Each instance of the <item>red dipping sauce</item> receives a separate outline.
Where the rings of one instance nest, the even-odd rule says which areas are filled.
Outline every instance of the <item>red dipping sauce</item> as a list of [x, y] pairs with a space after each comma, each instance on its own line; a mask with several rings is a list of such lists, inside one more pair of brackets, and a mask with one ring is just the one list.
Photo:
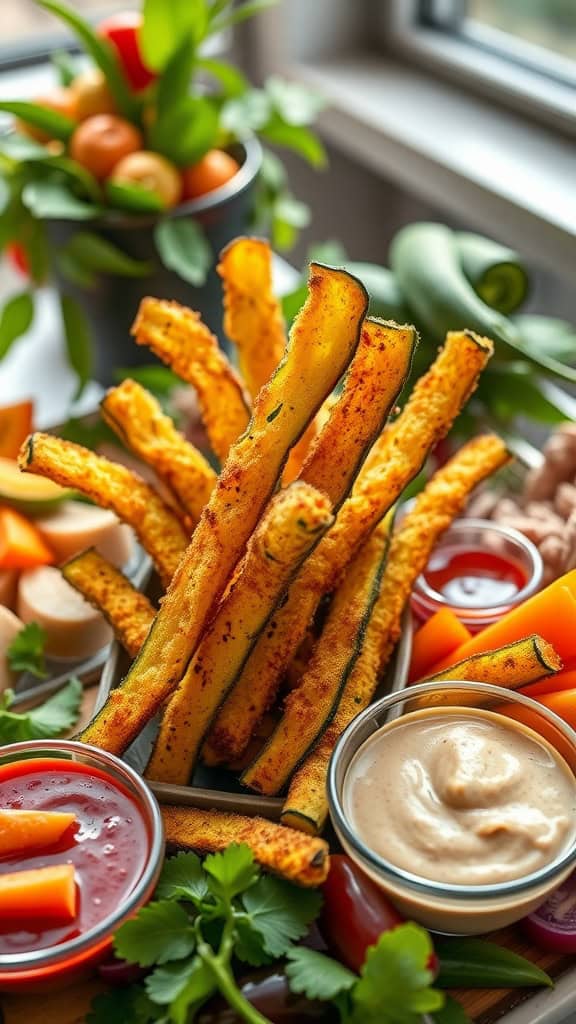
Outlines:
[[525, 568], [517, 561], [489, 551], [475, 550], [465, 550], [445, 547], [432, 557], [423, 575], [429, 587], [443, 596], [448, 603], [460, 607], [485, 608], [512, 601], [525, 586], [528, 578]]
[[[55, 845], [0, 859], [0, 875], [16, 871], [66, 864], [74, 865], [77, 894], [77, 913], [74, 920], [63, 923], [46, 920], [14, 921], [0, 920], [0, 988], [18, 988], [41, 979], [58, 977], [68, 983], [77, 968], [96, 963], [107, 955], [112, 936], [124, 919], [133, 914], [152, 894], [162, 863], [164, 845], [160, 815], [154, 799], [143, 780], [114, 756], [71, 741], [15, 744], [0, 751], [0, 809], [74, 812], [76, 821]], [[82, 752], [75, 758], [54, 756], [59, 747], [65, 752]], [[16, 757], [30, 752], [39, 756]]]

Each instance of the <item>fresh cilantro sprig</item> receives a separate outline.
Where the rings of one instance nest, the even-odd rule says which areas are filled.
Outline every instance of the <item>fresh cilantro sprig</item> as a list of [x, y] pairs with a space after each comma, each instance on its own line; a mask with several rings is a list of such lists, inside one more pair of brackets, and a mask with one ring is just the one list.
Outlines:
[[27, 672], [39, 678], [46, 678], [48, 674], [45, 662], [45, 645], [47, 637], [46, 631], [36, 622], [30, 622], [21, 629], [7, 648], [7, 657], [9, 668], [15, 672]]
[[0, 745], [34, 739], [46, 739], [58, 736], [76, 724], [79, 716], [83, 690], [81, 682], [73, 676], [64, 687], [43, 703], [25, 712], [11, 711], [15, 695], [12, 690], [6, 690], [0, 697]]
[[[224, 851], [207, 857], [203, 863], [194, 853], [182, 853], [166, 862], [153, 902], [122, 926], [115, 938], [115, 950], [119, 957], [152, 970], [143, 983], [123, 991], [121, 1017], [136, 1024], [187, 1024], [210, 997], [219, 991], [241, 1020], [254, 1024], [271, 1024], [244, 996], [234, 977], [233, 962], [238, 961], [254, 966], [269, 964], [279, 958], [287, 959], [286, 975], [291, 991], [336, 1004], [343, 1024], [418, 1024], [423, 1013], [436, 1010], [443, 1006], [443, 995], [430, 987], [433, 977], [427, 966], [432, 948], [428, 933], [414, 924], [404, 925], [383, 936], [368, 953], [360, 977], [325, 955], [298, 945], [321, 907], [321, 895], [260, 873], [248, 846], [233, 844]], [[118, 1018], [117, 993], [96, 997], [87, 1024], [113, 1024]]]

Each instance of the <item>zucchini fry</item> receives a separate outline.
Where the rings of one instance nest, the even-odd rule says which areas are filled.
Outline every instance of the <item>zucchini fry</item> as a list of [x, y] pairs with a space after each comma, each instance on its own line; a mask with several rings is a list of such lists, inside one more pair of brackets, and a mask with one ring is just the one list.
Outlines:
[[202, 742], [218, 708], [222, 704], [255, 643], [300, 565], [333, 520], [329, 499], [307, 484], [297, 482], [275, 496], [250, 539], [240, 572], [227, 596], [221, 603], [191, 662], [164, 712], [159, 732], [146, 774], [149, 779], [186, 785], [191, 777]]
[[231, 446], [244, 432], [250, 419], [250, 408], [241, 383], [220, 347], [217, 339], [201, 320], [199, 314], [175, 302], [147, 297], [142, 300], [132, 330], [137, 344], [148, 346], [155, 355], [172, 368], [180, 378], [194, 387], [197, 393], [203, 422], [213, 451], [223, 463]]
[[144, 646], [121, 686], [112, 691], [106, 704], [81, 736], [84, 740], [119, 754], [123, 751], [176, 688], [188, 665], [209, 619], [277, 482], [288, 451], [348, 365], [358, 341], [361, 323], [368, 303], [364, 287], [349, 274], [312, 264], [309, 296], [293, 326], [286, 355], [270, 382], [258, 394], [249, 430], [234, 445], [153, 624]]
[[187, 513], [193, 526], [197, 522], [214, 486], [217, 475], [202, 454], [181, 435], [170, 418], [164, 414], [159, 403], [147, 390], [131, 379], [126, 379], [118, 386], [109, 390], [101, 402], [101, 412], [104, 419], [120, 438], [142, 461], [151, 466], [176, 499], [177, 504]]
[[[474, 655], [432, 676], [419, 680], [421, 682], [450, 681], [448, 680], [484, 682], [514, 690], [556, 673], [564, 666], [553, 645], [535, 634], [500, 648]], [[430, 704], [429, 698], [424, 696], [419, 699], [422, 704]], [[442, 703], [441, 699], [434, 695], [433, 704]]]
[[[350, 495], [341, 506], [335, 523], [306, 562], [290, 589], [286, 601], [273, 618], [274, 632], [262, 634], [227, 705], [230, 709], [234, 700], [234, 717], [228, 716], [225, 749], [219, 748], [225, 759], [236, 759], [243, 752], [258, 721], [274, 700], [282, 677], [304, 637], [322, 595], [334, 589], [351, 558], [423, 465], [429, 451], [449, 430], [454, 419], [475, 387], [480, 373], [492, 353], [492, 343], [469, 332], [451, 332], [433, 365], [417, 383], [403, 410], [394, 423], [385, 428], [373, 447], [355, 481]], [[219, 742], [212, 732], [212, 743]]]
[[110, 509], [133, 528], [143, 547], [151, 557], [165, 587], [169, 583], [186, 548], [189, 538], [177, 516], [161, 498], [154, 488], [142, 480], [136, 473], [81, 446], [44, 433], [33, 433], [21, 448], [18, 461], [21, 470], [44, 476], [64, 486], [78, 490], [102, 507]]
[[221, 851], [232, 843], [246, 843], [251, 849], [255, 859], [263, 868], [303, 887], [317, 887], [326, 880], [330, 866], [328, 845], [324, 840], [306, 836], [299, 832], [258, 817], [252, 817], [212, 810], [163, 805], [161, 809], [167, 845], [181, 849], [190, 849], [203, 854]]
[[[359, 344], [345, 379], [342, 392], [302, 469], [301, 478], [328, 495], [335, 507], [339, 506], [349, 491], [358, 468], [374, 439], [381, 431], [409, 372], [417, 337], [415, 329], [366, 318], [363, 324]], [[206, 744], [206, 756], [208, 761], [235, 760], [244, 752], [255, 725], [272, 699], [266, 694], [265, 707], [261, 699], [256, 705], [252, 704], [254, 673], [246, 671], [241, 675], [217, 717]]]
[[60, 568], [64, 578], [98, 610], [102, 613], [112, 627], [116, 638], [131, 656], [135, 657], [143, 644], [155, 616], [155, 609], [146, 596], [135, 588], [129, 580], [114, 566], [95, 550], [91, 548], [72, 558]]
[[455, 457], [433, 476], [393, 534], [378, 597], [366, 632], [363, 647], [343, 689], [335, 716], [319, 741], [292, 778], [282, 814], [282, 822], [313, 834], [322, 830], [327, 815], [326, 778], [331, 754], [337, 740], [352, 720], [372, 702], [378, 682], [400, 634], [402, 613], [415, 581], [426, 565], [439, 537], [462, 511], [471, 492], [480, 482], [509, 460], [509, 456], [502, 441], [492, 434], [473, 440], [461, 448]]
[[237, 349], [240, 372], [250, 395], [254, 398], [262, 386], [269, 380], [283, 356], [286, 345], [286, 336], [281, 307], [273, 292], [272, 279], [272, 254], [269, 242], [256, 238], [239, 237], [232, 242], [222, 251], [217, 270], [223, 282], [224, 332]]
[[243, 785], [272, 796], [281, 790], [306, 754], [330, 723], [336, 711], [340, 695], [361, 651], [374, 604], [377, 599], [390, 538], [392, 518], [391, 512], [377, 527], [351, 563], [341, 584], [335, 593], [323, 630], [315, 646], [309, 663], [298, 685], [286, 698], [282, 716], [269, 740], [242, 777]]

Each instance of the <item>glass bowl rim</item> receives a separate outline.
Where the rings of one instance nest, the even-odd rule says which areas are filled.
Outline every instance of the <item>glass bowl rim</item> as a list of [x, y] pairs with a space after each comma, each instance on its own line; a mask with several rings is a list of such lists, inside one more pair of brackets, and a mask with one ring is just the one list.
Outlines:
[[[467, 885], [434, 881], [400, 868], [371, 850], [348, 824], [339, 790], [337, 776], [340, 761], [346, 746], [365, 723], [409, 696], [415, 696], [439, 690], [480, 690], [486, 695], [518, 703], [538, 713], [562, 732], [576, 753], [576, 732], [557, 715], [540, 703], [516, 691], [486, 683], [453, 680], [417, 684], [392, 692], [368, 707], [355, 718], [339, 738], [331, 756], [328, 773], [327, 788], [329, 810], [335, 830], [345, 847], [351, 848], [370, 868], [391, 881], [414, 891], [446, 901], [463, 899], [476, 900], [497, 900], [503, 897], [512, 896], [542, 885], [576, 864], [576, 835], [566, 851], [538, 870], [522, 877], [502, 882], [478, 885], [472, 884]], [[366, 736], [353, 752], [350, 760], [370, 737]], [[342, 789], [349, 765], [349, 761], [342, 779]], [[576, 769], [573, 773], [576, 781]]]
[[160, 871], [164, 850], [164, 829], [159, 805], [153, 793], [143, 778], [125, 762], [111, 753], [100, 748], [73, 740], [28, 740], [0, 747], [0, 765], [8, 763], [11, 755], [20, 760], [20, 754], [37, 752], [38, 757], [68, 754], [70, 757], [61, 757], [63, 762], [78, 760], [74, 755], [81, 755], [99, 762], [97, 766], [109, 775], [111, 767], [118, 773], [120, 782], [129, 783], [131, 792], [150, 833], [150, 848], [143, 869], [132, 890], [120, 906], [87, 931], [60, 944], [22, 953], [0, 955], [0, 977], [3, 973], [17, 976], [19, 971], [41, 970], [76, 957], [102, 942], [115, 931], [117, 925], [128, 917], [139, 907], [146, 892], [154, 885]]
[[459, 605], [447, 599], [427, 583], [423, 572], [419, 575], [414, 585], [414, 591], [418, 591], [422, 598], [439, 606], [456, 609], [471, 618], [479, 620], [492, 614], [497, 615], [511, 606], [515, 606], [530, 597], [542, 582], [544, 567], [542, 557], [533, 542], [518, 530], [486, 519], [461, 517], [453, 521], [441, 539], [439, 546], [453, 533], [460, 533], [467, 527], [474, 529], [490, 530], [507, 540], [514, 542], [528, 555], [532, 565], [532, 575], [521, 589], [512, 597], [490, 606], [482, 607]]

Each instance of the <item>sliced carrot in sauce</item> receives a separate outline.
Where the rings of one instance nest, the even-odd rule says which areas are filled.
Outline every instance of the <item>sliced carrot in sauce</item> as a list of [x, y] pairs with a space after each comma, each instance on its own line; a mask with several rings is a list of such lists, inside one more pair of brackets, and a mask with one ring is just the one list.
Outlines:
[[10, 856], [14, 854], [24, 853], [33, 849], [41, 849], [56, 843], [76, 820], [74, 813], [10, 809], [0, 810], [0, 857]]
[[61, 920], [72, 920], [76, 915], [76, 896], [75, 873], [73, 865], [57, 865], [0, 875], [0, 920], [34, 920], [47, 918]]

